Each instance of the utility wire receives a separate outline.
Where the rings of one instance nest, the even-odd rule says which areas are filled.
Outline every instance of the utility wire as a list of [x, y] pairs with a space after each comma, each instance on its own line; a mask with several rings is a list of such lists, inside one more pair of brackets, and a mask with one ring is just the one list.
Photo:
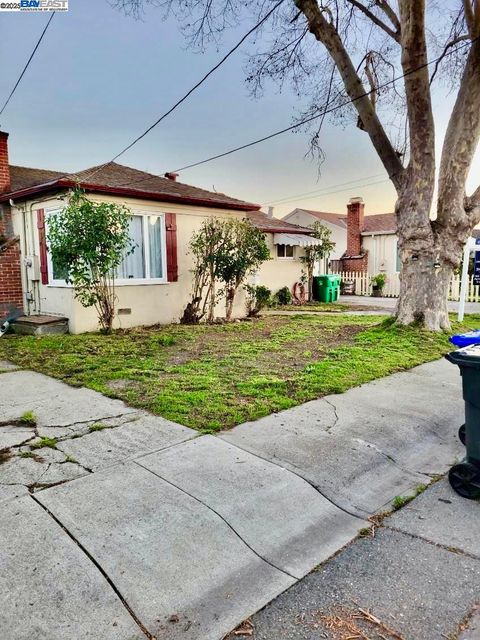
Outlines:
[[[328, 195], [328, 193], [323, 193], [327, 190], [334, 189], [345, 186], [352, 185], [348, 188], [355, 188], [357, 185], [353, 183], [373, 180], [384, 176], [384, 173], [381, 173], [363, 178], [341, 183], [331, 185], [311, 191], [289, 196], [276, 200], [263, 203], [265, 205], [276, 205], [295, 200], [299, 198], [303, 198], [310, 195], [314, 197], [321, 195]], [[359, 184], [358, 187], [367, 186], [363, 184]]]
[[468, 42], [451, 50], [446, 54], [442, 55], [411, 70], [380, 85], [374, 89], [371, 89], [354, 98], [350, 99], [339, 105], [326, 109], [319, 113], [280, 130], [267, 135], [261, 138], [207, 158], [203, 160], [186, 165], [175, 170], [175, 172], [184, 171], [191, 168], [199, 166], [212, 161], [229, 155], [269, 140], [290, 131], [294, 130], [319, 118], [325, 116], [359, 100], [369, 96], [374, 92], [376, 92], [392, 84], [437, 62], [441, 59], [453, 54], [461, 49], [471, 45], [480, 38], [480, 35]]
[[5, 109], [9, 103], [21, 81], [31, 62], [36, 52], [39, 47], [48, 28], [56, 12], [54, 11], [51, 15], [38, 40], [30, 56], [19, 77], [6, 101], [0, 111], [0, 116], [2, 115]]
[[86, 177], [94, 175], [110, 164], [114, 162], [146, 136], [186, 100], [193, 93], [218, 69], [231, 57], [250, 36], [254, 32], [261, 27], [276, 10], [285, 0], [279, 0], [266, 15], [245, 34], [223, 57], [220, 61], [216, 64], [192, 87], [171, 107], [164, 113], [142, 133], [118, 153], [111, 160], [96, 168], [94, 172]]

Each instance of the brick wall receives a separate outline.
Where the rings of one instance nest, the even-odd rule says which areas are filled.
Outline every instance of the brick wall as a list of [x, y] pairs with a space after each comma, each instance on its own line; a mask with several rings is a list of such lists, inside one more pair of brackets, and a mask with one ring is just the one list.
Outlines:
[[[0, 209], [0, 317], [5, 316], [5, 311], [12, 307], [23, 309], [23, 298], [21, 276], [21, 259], [19, 239], [14, 237], [10, 206], [4, 204]], [[8, 153], [8, 134], [0, 131], [0, 193], [9, 191], [10, 186], [10, 177]]]
[[341, 262], [341, 270], [348, 272], [366, 272], [368, 269], [368, 252], [366, 252], [362, 255], [353, 257], [342, 257]]

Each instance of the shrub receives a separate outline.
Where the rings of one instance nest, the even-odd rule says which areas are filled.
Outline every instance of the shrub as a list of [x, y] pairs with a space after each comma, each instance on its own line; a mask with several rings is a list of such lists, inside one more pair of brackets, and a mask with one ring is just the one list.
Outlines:
[[292, 303], [292, 295], [289, 288], [285, 286], [278, 291], [276, 293], [274, 297], [274, 304], [279, 305], [288, 305]]
[[256, 317], [262, 309], [268, 306], [271, 300], [271, 290], [262, 285], [246, 285], [247, 296], [247, 317]]
[[48, 217], [48, 242], [53, 262], [59, 271], [65, 274], [65, 280], [73, 285], [75, 298], [85, 307], [95, 307], [101, 328], [104, 333], [111, 333], [116, 305], [115, 284], [115, 273], [125, 256], [134, 251], [134, 244], [130, 238], [129, 225], [131, 213], [126, 206], [113, 203], [96, 203], [89, 200], [80, 188], [76, 188], [70, 196], [67, 206], [59, 212]]
[[386, 283], [387, 278], [385, 273], [379, 273], [378, 275], [372, 276], [371, 281], [373, 287], [379, 289], [383, 289]]

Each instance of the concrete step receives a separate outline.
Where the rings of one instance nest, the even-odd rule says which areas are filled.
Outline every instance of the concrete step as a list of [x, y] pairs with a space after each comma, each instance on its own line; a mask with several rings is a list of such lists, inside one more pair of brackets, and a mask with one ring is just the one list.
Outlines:
[[48, 315], [32, 315], [28, 316], [20, 316], [12, 326], [15, 333], [25, 335], [40, 335], [63, 334], [68, 333], [68, 318]]

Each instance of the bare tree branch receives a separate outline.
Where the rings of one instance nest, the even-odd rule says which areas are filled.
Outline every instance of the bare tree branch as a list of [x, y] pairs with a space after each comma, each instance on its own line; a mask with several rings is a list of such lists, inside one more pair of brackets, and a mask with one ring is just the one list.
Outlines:
[[[478, 215], [480, 216], [480, 184], [475, 191], [469, 196], [465, 197], [464, 206], [466, 213], [470, 213], [476, 209], [478, 209], [479, 211]], [[480, 219], [476, 222], [480, 222]]]
[[399, 35], [401, 31], [401, 25], [398, 17], [393, 8], [389, 5], [388, 0], [376, 0], [376, 3], [389, 19], [396, 31]]
[[[472, 43], [467, 60], [462, 80], [455, 104], [452, 111], [443, 146], [439, 179], [438, 210], [437, 221], [445, 227], [450, 223], [458, 223], [464, 211], [465, 191], [465, 185], [474, 155], [480, 139], [480, 84], [479, 80], [480, 58], [480, 38]], [[478, 196], [478, 189], [472, 197], [474, 202]]]
[[399, 0], [400, 12], [402, 27], [402, 35], [401, 39], [402, 49], [401, 63], [405, 76], [404, 80], [406, 95], [410, 134], [410, 168], [414, 170], [421, 166], [426, 178], [431, 180], [432, 190], [435, 171], [435, 144], [434, 121], [427, 63], [428, 59], [425, 31], [425, 0]]
[[384, 129], [374, 109], [371, 101], [367, 95], [350, 57], [335, 27], [326, 20], [315, 0], [294, 0], [297, 7], [306, 17], [310, 31], [315, 37], [320, 42], [325, 46], [332, 58], [343, 81], [348, 95], [354, 101], [354, 105], [370, 138], [392, 181], [396, 188], [400, 187], [404, 171], [403, 166]]
[[475, 16], [474, 11], [471, 0], [463, 0], [464, 11], [466, 23], [471, 37], [475, 37]]
[[368, 17], [372, 22], [378, 26], [397, 42], [401, 41], [400, 40], [400, 33], [393, 30], [377, 16], [367, 7], [362, 4], [359, 0], [347, 0], [349, 3], [358, 9]]
[[470, 37], [468, 34], [464, 34], [457, 37], [447, 43], [444, 48], [443, 52], [437, 59], [434, 69], [430, 78], [430, 85], [433, 81], [443, 60], [447, 54], [450, 48], [455, 45], [462, 41], [470, 39]]

